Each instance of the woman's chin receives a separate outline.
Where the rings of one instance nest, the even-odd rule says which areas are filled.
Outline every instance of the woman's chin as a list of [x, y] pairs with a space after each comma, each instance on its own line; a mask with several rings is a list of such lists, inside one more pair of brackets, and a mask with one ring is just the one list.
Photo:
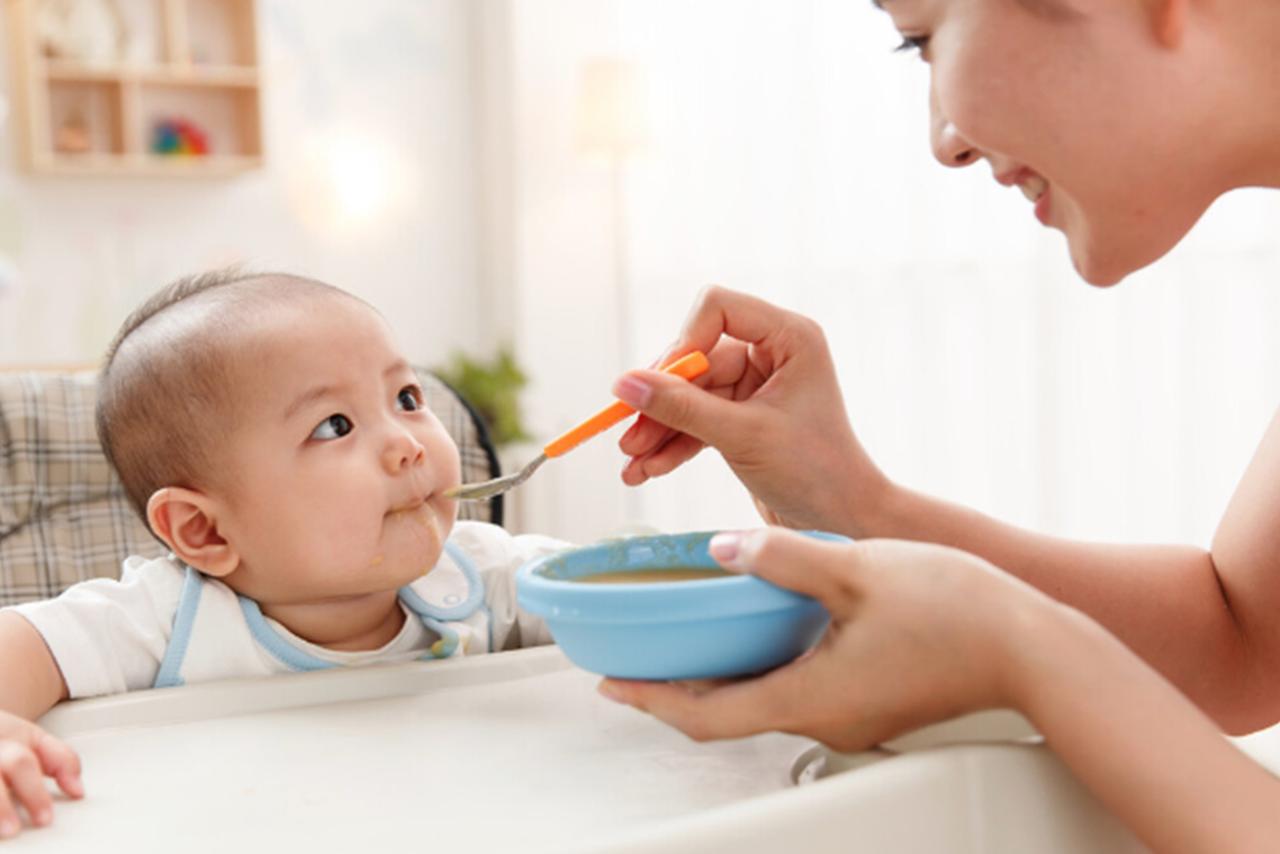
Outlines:
[[1126, 217], [1112, 216], [1105, 222], [1088, 222], [1082, 218], [1065, 229], [1073, 265], [1082, 279], [1090, 285], [1104, 288], [1116, 285], [1132, 274], [1157, 262], [1176, 247], [1196, 223], [1204, 211], [1204, 206], [1188, 205], [1177, 211], [1171, 209], [1158, 218], [1135, 216]]
[[1092, 287], [1108, 288], [1118, 284], [1131, 274], [1152, 263], [1164, 254], [1168, 249], [1155, 253], [1133, 251], [1139, 247], [1111, 245], [1099, 246], [1096, 242], [1085, 239], [1074, 239], [1068, 236], [1069, 249], [1073, 266], [1080, 277]]
[[1118, 284], [1127, 276], [1128, 272], [1112, 270], [1077, 264], [1076, 269], [1083, 280], [1089, 285], [1100, 288], [1109, 288]]

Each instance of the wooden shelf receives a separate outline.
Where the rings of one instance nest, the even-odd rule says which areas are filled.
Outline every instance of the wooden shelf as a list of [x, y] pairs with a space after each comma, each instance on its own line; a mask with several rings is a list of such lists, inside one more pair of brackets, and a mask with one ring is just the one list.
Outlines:
[[51, 81], [126, 81], [161, 85], [257, 88], [259, 84], [258, 69], [254, 67], [236, 66], [164, 65], [149, 66], [124, 64], [107, 66], [55, 60], [44, 63], [44, 76]]
[[[63, 176], [150, 177], [227, 177], [262, 167], [263, 159], [261, 120], [261, 78], [257, 67], [256, 0], [154, 0], [154, 29], [159, 35], [158, 56], [144, 60], [93, 62], [47, 55], [32, 26], [38, 4], [46, 0], [5, 0], [13, 47], [15, 92], [25, 165], [34, 174]], [[153, 154], [153, 139], [161, 122], [182, 122], [183, 133], [192, 126], [207, 140], [208, 153], [200, 155]]]
[[84, 154], [62, 154], [36, 163], [36, 172], [53, 176], [141, 177], [224, 177], [237, 175], [260, 168], [263, 164], [263, 158], [252, 156], [212, 155], [200, 158], [181, 158], [150, 154], [129, 154], [88, 153]]

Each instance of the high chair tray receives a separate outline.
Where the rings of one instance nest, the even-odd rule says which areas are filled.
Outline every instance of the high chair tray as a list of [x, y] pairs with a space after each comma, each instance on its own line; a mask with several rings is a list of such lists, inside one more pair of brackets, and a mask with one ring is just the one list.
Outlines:
[[621, 832], [788, 788], [793, 760], [813, 742], [777, 733], [734, 742], [699, 744], [631, 709], [609, 702], [594, 692], [598, 678], [573, 667], [555, 647], [462, 659], [323, 672], [197, 685], [66, 703], [47, 714], [41, 723], [73, 745], [84, 761], [85, 800], [56, 802], [54, 823], [2, 843], [4, 852], [176, 851], [233, 853], [266, 851], [359, 852], [390, 850], [559, 851]]
[[[63, 704], [42, 721], [78, 749], [85, 765], [86, 800], [57, 803], [55, 824], [0, 843], [4, 852], [208, 852], [248, 854], [259, 852], [489, 851], [699, 854], [767, 851], [988, 852], [1125, 852], [1145, 850], [1076, 781], [1015, 715], [989, 712], [918, 731], [874, 751], [848, 756], [830, 754], [809, 740], [778, 734], [701, 745], [635, 711], [609, 702], [595, 694], [596, 677], [574, 668], [554, 646], [472, 658], [199, 685]], [[1280, 768], [1279, 728], [1239, 741], [1241, 747], [1273, 769]]]

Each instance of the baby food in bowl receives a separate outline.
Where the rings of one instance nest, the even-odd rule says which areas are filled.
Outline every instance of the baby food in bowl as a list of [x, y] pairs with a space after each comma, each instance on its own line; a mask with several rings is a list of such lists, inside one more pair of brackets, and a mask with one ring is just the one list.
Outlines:
[[[816, 600], [778, 587], [753, 576], [724, 572], [710, 555], [707, 546], [715, 531], [629, 538], [567, 551], [537, 559], [521, 568], [516, 578], [520, 606], [544, 618], [556, 642], [574, 663], [591, 672], [622, 678], [657, 680], [716, 678], [745, 675], [772, 669], [801, 655], [821, 637], [829, 616]], [[846, 541], [838, 535], [807, 531], [813, 538]]]

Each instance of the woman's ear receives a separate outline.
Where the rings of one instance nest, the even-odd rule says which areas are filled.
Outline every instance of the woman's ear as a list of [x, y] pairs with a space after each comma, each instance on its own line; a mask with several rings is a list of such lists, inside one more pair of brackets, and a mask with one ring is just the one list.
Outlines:
[[1160, 46], [1171, 49], [1179, 47], [1182, 43], [1185, 33], [1191, 0], [1144, 0], [1152, 34]]
[[179, 487], [165, 487], [153, 493], [147, 504], [147, 520], [153, 532], [168, 545], [175, 555], [185, 563], [211, 576], [224, 577], [236, 569], [240, 562], [238, 554], [230, 543], [219, 534], [216, 503], [208, 496], [198, 491]]

